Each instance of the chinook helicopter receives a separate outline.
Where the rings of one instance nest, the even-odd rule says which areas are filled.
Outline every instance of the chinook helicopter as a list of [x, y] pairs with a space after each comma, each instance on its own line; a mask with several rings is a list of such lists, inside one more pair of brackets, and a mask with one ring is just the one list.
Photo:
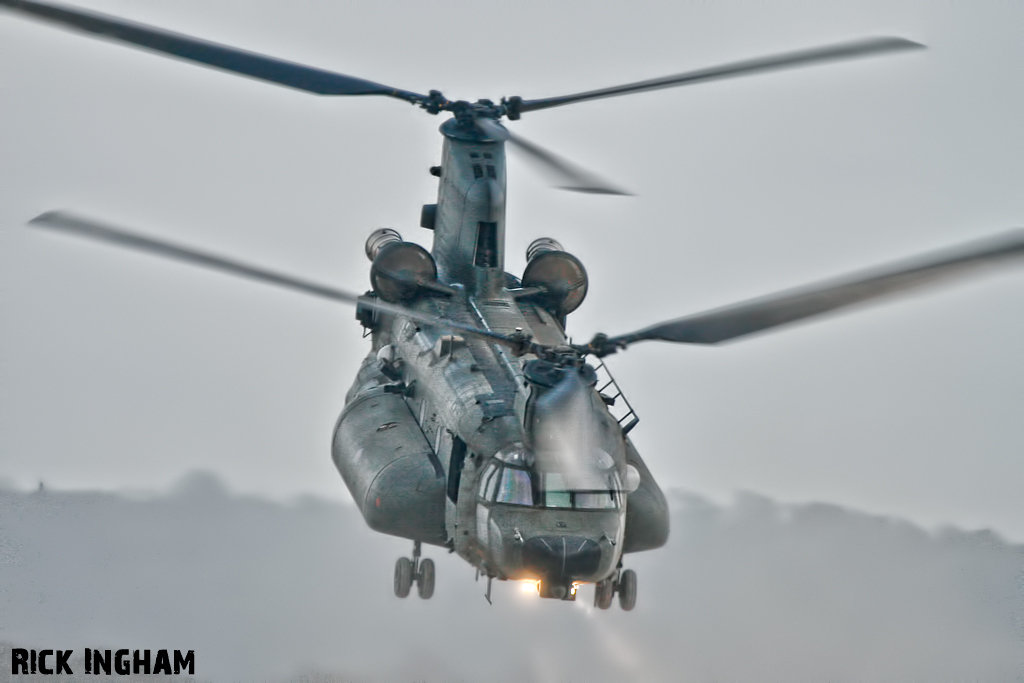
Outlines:
[[373, 231], [366, 243], [372, 290], [360, 295], [145, 236], [66, 212], [46, 212], [30, 224], [131, 248], [352, 305], [371, 342], [336, 426], [331, 450], [334, 462], [370, 528], [413, 541], [412, 556], [397, 559], [394, 576], [394, 594], [407, 598], [415, 584], [420, 598], [431, 598], [435, 585], [435, 562], [422, 556], [423, 543], [454, 551], [486, 578], [489, 602], [492, 579], [532, 581], [541, 597], [575, 601], [579, 585], [595, 583], [594, 605], [606, 610], [617, 595], [622, 609], [632, 610], [637, 600], [637, 574], [624, 566], [625, 555], [664, 546], [670, 533], [667, 499], [628, 435], [640, 421], [601, 359], [643, 340], [715, 345], [1024, 256], [1024, 232], [1016, 231], [903, 262], [665, 322], [617, 336], [598, 334], [583, 345], [566, 337], [566, 320], [586, 298], [589, 279], [584, 265], [552, 238], [535, 239], [527, 251], [527, 266], [519, 278], [505, 271], [506, 143], [550, 170], [564, 190], [625, 195], [621, 189], [510, 131], [501, 123], [534, 111], [597, 99], [826, 62], [923, 48], [903, 38], [872, 38], [741, 61], [631, 84], [551, 98], [453, 101], [434, 89], [425, 95], [244, 51], [91, 12], [30, 0], [0, 0], [0, 7], [63, 26], [239, 74], [320, 95], [377, 95], [406, 101], [432, 114], [452, 115], [439, 127], [443, 137], [440, 164], [429, 169], [439, 182], [437, 203], [423, 206], [419, 224], [434, 233], [430, 252], [388, 228]]

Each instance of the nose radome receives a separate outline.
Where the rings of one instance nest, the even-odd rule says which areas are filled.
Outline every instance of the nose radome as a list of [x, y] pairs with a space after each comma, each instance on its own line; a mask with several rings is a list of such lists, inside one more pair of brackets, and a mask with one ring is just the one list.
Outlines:
[[548, 580], [569, 580], [591, 576], [596, 573], [600, 565], [602, 552], [598, 542], [587, 538], [572, 536], [540, 536], [531, 538], [525, 542], [522, 551], [522, 559], [525, 566]]

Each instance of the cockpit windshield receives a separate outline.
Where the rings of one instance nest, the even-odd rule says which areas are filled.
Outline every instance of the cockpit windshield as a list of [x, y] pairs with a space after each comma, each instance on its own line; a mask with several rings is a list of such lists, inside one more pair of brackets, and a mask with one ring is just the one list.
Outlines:
[[507, 467], [501, 472], [501, 479], [497, 489], [496, 500], [500, 502], [519, 505], [533, 505], [534, 496], [533, 495], [531, 479], [528, 472], [524, 470]]
[[592, 480], [586, 489], [573, 486], [561, 473], [538, 472], [530, 467], [492, 462], [482, 476], [478, 495], [484, 500], [501, 504], [568, 509], [601, 510], [615, 509], [619, 507], [621, 486], [615, 470], [605, 473], [602, 481]]

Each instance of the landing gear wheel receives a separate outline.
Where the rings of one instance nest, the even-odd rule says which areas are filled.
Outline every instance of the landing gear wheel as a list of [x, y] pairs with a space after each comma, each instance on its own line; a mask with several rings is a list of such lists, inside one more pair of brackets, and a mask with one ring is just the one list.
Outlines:
[[610, 578], [595, 583], [595, 591], [594, 606], [605, 611], [611, 606], [614, 594], [614, 589], [613, 580]]
[[631, 611], [635, 606], [637, 594], [637, 576], [634, 570], [628, 569], [622, 572], [619, 580], [618, 589], [620, 606], [623, 611]]
[[416, 580], [419, 597], [423, 599], [427, 599], [431, 598], [434, 592], [435, 576], [435, 567], [432, 559], [425, 559], [420, 562], [419, 571]]
[[410, 559], [402, 557], [398, 559], [395, 566], [394, 583], [394, 591], [396, 596], [400, 598], [404, 598], [408, 596], [412, 585], [413, 563]]

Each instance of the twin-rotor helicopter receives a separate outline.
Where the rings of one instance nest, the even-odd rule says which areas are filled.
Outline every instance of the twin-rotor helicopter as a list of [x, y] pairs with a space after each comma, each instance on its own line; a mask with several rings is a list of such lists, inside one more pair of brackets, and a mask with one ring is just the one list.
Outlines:
[[58, 25], [227, 71], [320, 95], [376, 95], [402, 100], [433, 114], [446, 114], [440, 163], [429, 170], [439, 181], [437, 203], [424, 205], [419, 224], [434, 233], [430, 252], [388, 228], [372, 232], [366, 244], [372, 290], [361, 295], [147, 237], [64, 212], [43, 213], [30, 224], [155, 254], [352, 305], [372, 341], [335, 428], [332, 458], [370, 528], [414, 541], [412, 557], [396, 561], [394, 594], [406, 598], [415, 584], [420, 598], [431, 598], [435, 585], [435, 562], [421, 556], [423, 543], [455, 552], [488, 579], [486, 596], [491, 601], [491, 579], [531, 581], [542, 597], [575, 601], [579, 585], [595, 583], [594, 605], [607, 610], [617, 594], [622, 610], [632, 610], [637, 600], [637, 574], [624, 566], [627, 555], [664, 546], [670, 533], [667, 499], [628, 436], [639, 420], [601, 359], [646, 339], [689, 344], [717, 344], [1024, 256], [1024, 232], [1016, 231], [911, 260], [665, 322], [621, 335], [597, 334], [586, 344], [572, 343], [565, 334], [566, 319], [585, 299], [589, 279], [583, 264], [551, 237], [533, 241], [521, 277], [505, 272], [506, 142], [560, 177], [559, 187], [580, 192], [623, 194], [611, 184], [511, 132], [501, 122], [542, 110], [597, 99], [839, 60], [921, 49], [923, 45], [897, 37], [870, 38], [742, 61], [604, 89], [542, 99], [450, 100], [437, 90], [422, 94], [257, 54], [67, 6], [24, 0], [0, 0], [1, 7]]

